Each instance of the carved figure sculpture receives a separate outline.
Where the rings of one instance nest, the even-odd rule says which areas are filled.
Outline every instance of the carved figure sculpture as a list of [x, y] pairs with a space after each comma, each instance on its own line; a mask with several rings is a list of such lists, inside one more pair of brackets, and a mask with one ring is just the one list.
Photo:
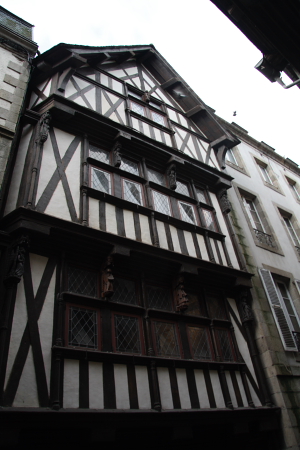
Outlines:
[[112, 272], [113, 264], [113, 260], [112, 256], [109, 256], [104, 264], [102, 268], [102, 297], [110, 298], [113, 295], [114, 291], [113, 285], [114, 279]]
[[176, 166], [175, 164], [171, 164], [168, 168], [167, 171], [167, 175], [170, 189], [175, 190], [177, 186], [176, 179]]
[[184, 280], [183, 276], [180, 276], [177, 281], [176, 284], [175, 289], [176, 307], [177, 311], [183, 311], [187, 309], [188, 307], [188, 297], [184, 289]]

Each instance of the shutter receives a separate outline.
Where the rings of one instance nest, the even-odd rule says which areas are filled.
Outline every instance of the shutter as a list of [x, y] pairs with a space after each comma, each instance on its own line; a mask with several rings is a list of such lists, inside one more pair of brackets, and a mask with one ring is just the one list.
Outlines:
[[276, 287], [271, 274], [268, 270], [263, 269], [259, 269], [260, 276], [273, 314], [282, 342], [285, 350], [293, 351], [297, 351], [297, 349], [292, 333], [293, 328], [288, 315], [285, 310], [285, 305], [282, 304], [282, 301], [278, 294]]

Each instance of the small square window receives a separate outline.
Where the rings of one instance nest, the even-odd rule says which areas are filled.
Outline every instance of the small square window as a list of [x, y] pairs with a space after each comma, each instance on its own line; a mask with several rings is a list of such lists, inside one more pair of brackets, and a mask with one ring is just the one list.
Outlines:
[[90, 145], [89, 148], [89, 155], [90, 157], [102, 162], [109, 164], [109, 152], [105, 150], [99, 148], [92, 145]]
[[92, 348], [96, 349], [98, 346], [98, 317], [97, 311], [91, 309], [81, 308], [69, 306], [69, 316], [68, 339], [68, 344], [71, 346], [75, 346], [88, 348]]
[[124, 199], [136, 204], [141, 205], [143, 204], [142, 199], [142, 195], [141, 186], [137, 183], [127, 180], [123, 180], [124, 192]]
[[130, 160], [124, 157], [122, 157], [121, 167], [120, 168], [125, 171], [129, 172], [136, 175], [139, 175], [139, 167], [137, 163]]
[[153, 169], [148, 168], [148, 174], [149, 180], [163, 186], [166, 186], [166, 183], [165, 176], [161, 173]]
[[175, 323], [170, 323], [157, 321], [153, 323], [155, 336], [156, 351], [158, 356], [175, 357], [180, 357], [180, 353], [177, 334], [177, 328]]
[[92, 168], [92, 186], [93, 188], [105, 193], [110, 194], [111, 194], [111, 176], [108, 172], [97, 169], [93, 167]]
[[168, 196], [167, 196], [156, 191], [153, 191], [154, 205], [155, 210], [164, 214], [171, 215], [170, 208], [169, 200]]
[[131, 107], [132, 111], [142, 116], [145, 116], [145, 108], [141, 105], [138, 103], [131, 101]]
[[166, 289], [151, 286], [147, 286], [147, 293], [148, 307], [151, 308], [166, 310], [172, 310], [172, 303], [170, 295], [170, 292]]
[[232, 339], [231, 341], [230, 331], [226, 329], [215, 329], [215, 334], [219, 349], [222, 360], [228, 362], [233, 361], [235, 360], [233, 350]]
[[163, 115], [153, 111], [151, 111], [151, 117], [153, 121], [159, 124], [164, 126], [166, 125], [165, 123], [165, 119]]
[[179, 201], [179, 207], [182, 219], [183, 220], [190, 223], [195, 224], [197, 224], [193, 205], [188, 204], [184, 202]]
[[67, 275], [68, 291], [75, 293], [89, 296], [96, 297], [97, 293], [97, 274], [94, 272], [92, 272], [75, 267], [69, 265]]
[[195, 327], [187, 326], [188, 333], [192, 354], [194, 359], [207, 360], [212, 360], [212, 356], [211, 347], [209, 341], [208, 330], [203, 327]]
[[202, 209], [206, 228], [207, 228], [213, 231], [218, 231], [217, 228], [214, 216], [214, 214], [212, 211], [204, 209]]
[[138, 302], [137, 300], [136, 289], [134, 281], [115, 277], [113, 285], [114, 287], [114, 293], [112, 299], [114, 301], [120, 303], [124, 303], [136, 305]]
[[132, 317], [127, 315], [123, 315], [115, 314], [114, 317], [115, 344], [116, 351], [137, 354], [141, 354], [141, 349], [140, 328], [139, 319], [136, 317]]
[[196, 192], [198, 201], [203, 203], [207, 203], [206, 194], [205, 196], [205, 191], [203, 189], [197, 188], [196, 187]]
[[191, 195], [189, 193], [188, 185], [177, 180], [176, 183], [177, 184], [176, 191], [177, 192], [187, 196]]

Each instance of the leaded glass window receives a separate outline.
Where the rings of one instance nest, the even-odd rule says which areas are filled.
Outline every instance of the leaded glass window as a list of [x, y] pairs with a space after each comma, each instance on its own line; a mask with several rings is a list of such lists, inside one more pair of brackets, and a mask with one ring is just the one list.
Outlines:
[[153, 169], [148, 168], [148, 174], [149, 180], [163, 186], [166, 186], [166, 183], [165, 176], [161, 173]]
[[198, 201], [203, 203], [207, 203], [207, 200], [205, 195], [205, 191], [202, 189], [196, 188], [196, 192]]
[[197, 224], [194, 210], [193, 206], [189, 204], [179, 201], [179, 207], [182, 219], [183, 220], [190, 223], [195, 224]]
[[204, 209], [202, 209], [205, 222], [205, 224], [206, 228], [211, 229], [209, 230], [217, 231], [217, 229], [214, 217], [214, 213], [211, 211]]
[[71, 346], [76, 346], [88, 348], [97, 348], [98, 336], [98, 329], [97, 312], [94, 310], [79, 308], [71, 306], [69, 308], [69, 323], [68, 344]]
[[159, 288], [157, 287], [153, 287], [147, 286], [147, 293], [148, 307], [151, 308], [166, 310], [172, 310], [172, 304], [170, 296], [170, 292], [166, 289]]
[[138, 164], [126, 158], [122, 157], [121, 167], [120, 167], [121, 169], [136, 175], [139, 175], [139, 171]]
[[131, 107], [132, 111], [143, 116], [145, 116], [145, 108], [141, 105], [135, 102], [131, 101]]
[[110, 194], [111, 194], [111, 176], [108, 172], [97, 169], [93, 167], [92, 168], [92, 186], [93, 188], [105, 193]]
[[221, 357], [223, 361], [234, 361], [234, 356], [231, 344], [231, 340], [229, 336], [229, 330], [225, 329], [215, 329], [215, 333], [219, 344], [219, 348], [221, 353]]
[[136, 304], [138, 303], [137, 300], [135, 283], [131, 280], [118, 278], [115, 277], [113, 285], [114, 287], [114, 293], [112, 299], [114, 301], [119, 303]]
[[164, 116], [156, 112], [152, 111], [151, 112], [151, 117], [153, 121], [159, 124], [164, 126], [166, 125], [165, 122]]
[[133, 203], [135, 203], [139, 205], [142, 205], [142, 195], [141, 186], [138, 184], [128, 180], [123, 180], [124, 190], [124, 196], [125, 200], [127, 200]]
[[160, 356], [175, 357], [180, 357], [180, 353], [179, 348], [176, 327], [175, 323], [159, 322], [154, 322], [154, 327], [156, 347], [157, 354]]
[[120, 315], [114, 314], [115, 336], [115, 343], [116, 351], [121, 352], [140, 354], [141, 352], [140, 332], [139, 327], [139, 322], [138, 318], [125, 315]]
[[183, 183], [182, 182], [177, 180], [176, 183], [177, 184], [176, 191], [177, 192], [187, 196], [191, 195], [189, 193], [189, 190], [187, 184]]
[[84, 295], [95, 297], [97, 296], [97, 274], [94, 272], [92, 272], [75, 267], [70, 266], [68, 269], [67, 280], [68, 278], [68, 291], [71, 292]]
[[206, 292], [206, 296], [205, 294], [208, 309], [209, 313], [209, 316], [214, 319], [222, 319], [226, 320], [227, 318], [224, 302], [223, 297], [222, 299], [221, 295], [216, 292]]
[[212, 359], [212, 355], [210, 347], [209, 342], [208, 332], [206, 328], [188, 326], [188, 332], [193, 355], [194, 359], [210, 360]]
[[167, 196], [156, 191], [153, 191], [154, 205], [155, 210], [164, 214], [171, 215], [170, 208], [169, 200], [168, 196]]
[[105, 150], [101, 149], [90, 144], [89, 149], [89, 156], [99, 161], [109, 164], [109, 152]]

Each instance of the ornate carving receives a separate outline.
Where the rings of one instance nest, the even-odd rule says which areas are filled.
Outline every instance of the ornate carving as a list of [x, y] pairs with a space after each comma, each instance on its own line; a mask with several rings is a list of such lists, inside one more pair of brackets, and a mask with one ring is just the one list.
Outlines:
[[175, 283], [174, 294], [175, 294], [176, 304], [176, 310], [179, 311], [183, 311], [187, 309], [188, 307], [189, 302], [188, 301], [188, 297], [184, 289], [184, 278], [183, 276], [179, 276]]
[[248, 290], [246, 289], [240, 289], [238, 296], [239, 298], [239, 309], [242, 322], [253, 321], [254, 319], [253, 315], [248, 296]]
[[170, 189], [175, 190], [177, 186], [176, 179], [176, 166], [174, 163], [170, 165], [167, 170], [167, 175]]
[[28, 236], [22, 236], [14, 245], [11, 252], [9, 260], [8, 267], [7, 275], [5, 281], [6, 284], [13, 283], [19, 283], [24, 273], [25, 255], [29, 247], [29, 240]]
[[224, 214], [228, 214], [231, 210], [231, 204], [229, 200], [228, 201], [227, 190], [224, 189], [219, 192], [219, 198], [221, 209]]
[[102, 267], [102, 297], [109, 298], [113, 295], [114, 291], [113, 286], [114, 278], [112, 273], [113, 263], [113, 258], [112, 256], [108, 256], [105, 262]]
[[38, 143], [41, 145], [47, 140], [50, 127], [51, 117], [51, 115], [48, 111], [42, 115], [39, 122], [39, 128], [38, 135], [36, 141]]
[[120, 142], [116, 142], [113, 148], [113, 163], [115, 167], [120, 167], [121, 165], [122, 160], [121, 157], [122, 144]]
[[149, 101], [150, 103], [150, 95], [148, 91], [146, 90], [143, 95], [142, 98], [143, 101], [148, 103]]
[[276, 246], [275, 245], [273, 241], [273, 237], [270, 235], [259, 230], [255, 229], [254, 228], [254, 232], [255, 234], [257, 239], [261, 244], [266, 245], [272, 248]]

